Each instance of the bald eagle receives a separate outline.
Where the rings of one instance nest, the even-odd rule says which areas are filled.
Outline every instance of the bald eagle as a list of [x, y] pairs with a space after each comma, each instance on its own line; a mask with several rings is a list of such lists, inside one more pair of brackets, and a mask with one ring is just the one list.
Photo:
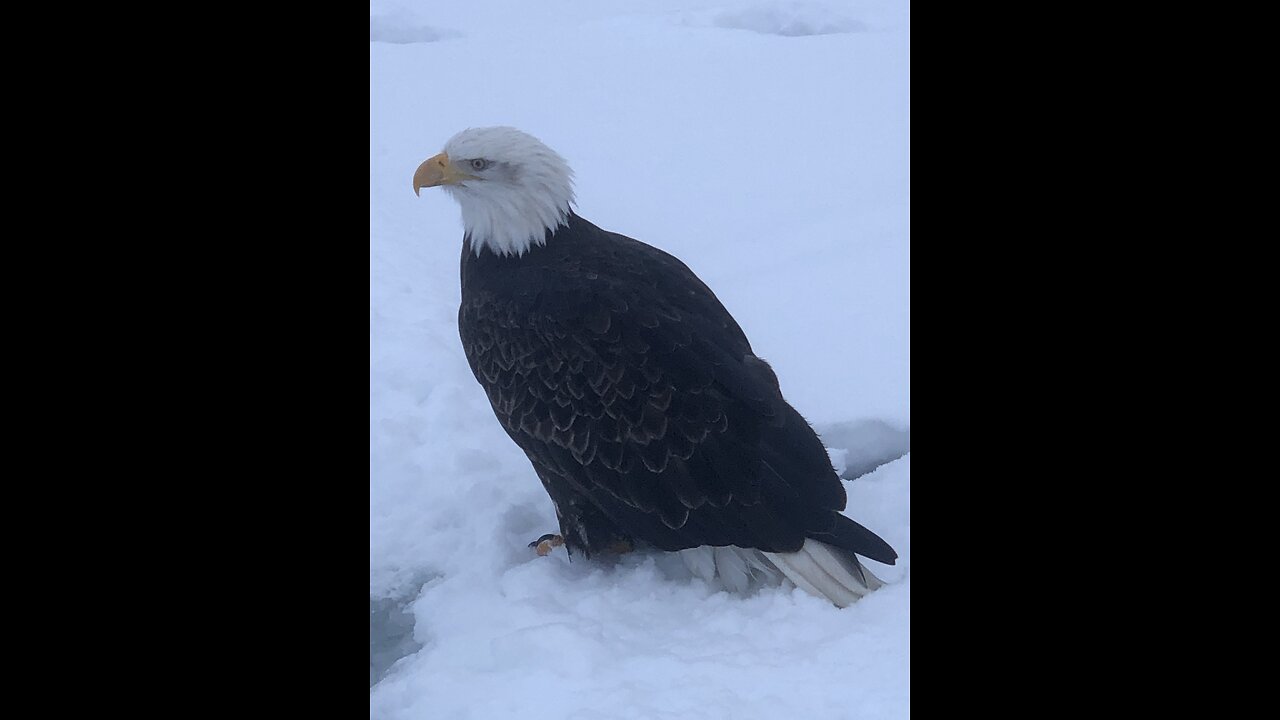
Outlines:
[[856, 555], [893, 565], [897, 554], [882, 538], [843, 514], [847, 495], [818, 436], [781, 394], [778, 379], [710, 288], [676, 257], [629, 237], [601, 229], [576, 213], [571, 171], [564, 159], [537, 139], [512, 127], [464, 129], [415, 170], [412, 188], [441, 187], [460, 203], [464, 227], [459, 328], [465, 355], [503, 428], [525, 453], [554, 505], [560, 530], [529, 544], [541, 555], [560, 545], [585, 554], [621, 552], [641, 544], [681, 554], [695, 574], [733, 590], [788, 581], [843, 608], [882, 584]]

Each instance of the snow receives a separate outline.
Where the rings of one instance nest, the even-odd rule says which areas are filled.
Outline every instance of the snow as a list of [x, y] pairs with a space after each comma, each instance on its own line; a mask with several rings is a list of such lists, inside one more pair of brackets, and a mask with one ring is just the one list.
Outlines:
[[[860, 2], [489, 0], [458, 3], [373, 1], [370, 8], [370, 496], [371, 718], [902, 718], [909, 715], [910, 542], [909, 141], [909, 5], [888, 0]], [[710, 588], [671, 556], [636, 552], [611, 565], [535, 554], [526, 543], [556, 527], [552, 508], [527, 461], [498, 425], [462, 354], [456, 326], [461, 231], [457, 204], [441, 191], [410, 189], [414, 169], [463, 127], [509, 124], [536, 135], [568, 160], [575, 171], [579, 213], [594, 223], [667, 250], [684, 260], [718, 295], [780, 377], [784, 394], [824, 437], [849, 490], [848, 514], [885, 538], [901, 555], [895, 567], [867, 563], [888, 585], [843, 611], [794, 589], [769, 588], [743, 597]]]
[[771, 2], [752, 5], [720, 12], [713, 16], [712, 23], [716, 27], [747, 30], [764, 34], [772, 34], [790, 37], [865, 31], [866, 25], [831, 7], [813, 3], [787, 2]]

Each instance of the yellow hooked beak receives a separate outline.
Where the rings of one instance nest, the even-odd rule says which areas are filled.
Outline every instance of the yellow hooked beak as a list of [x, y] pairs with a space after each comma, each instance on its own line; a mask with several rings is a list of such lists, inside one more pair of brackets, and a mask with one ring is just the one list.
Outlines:
[[447, 154], [443, 152], [428, 159], [417, 168], [413, 178], [413, 188], [417, 196], [421, 188], [432, 187], [449, 184], [457, 184], [468, 179], [472, 179], [472, 176], [457, 171], [451, 163]]

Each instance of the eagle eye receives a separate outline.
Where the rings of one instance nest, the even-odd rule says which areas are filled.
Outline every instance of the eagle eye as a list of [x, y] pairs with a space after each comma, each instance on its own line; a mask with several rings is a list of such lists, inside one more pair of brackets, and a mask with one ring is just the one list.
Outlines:
[[483, 159], [474, 159], [470, 161], [471, 168], [476, 171], [482, 171], [489, 167], [491, 163], [487, 160]]

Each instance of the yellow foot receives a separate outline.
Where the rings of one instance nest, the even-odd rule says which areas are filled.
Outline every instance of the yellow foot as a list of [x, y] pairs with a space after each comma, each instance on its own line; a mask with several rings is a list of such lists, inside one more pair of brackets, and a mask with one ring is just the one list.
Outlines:
[[538, 556], [547, 556], [554, 548], [565, 544], [562, 536], [555, 534], [546, 534], [529, 544], [529, 547], [536, 548], [536, 552]]

